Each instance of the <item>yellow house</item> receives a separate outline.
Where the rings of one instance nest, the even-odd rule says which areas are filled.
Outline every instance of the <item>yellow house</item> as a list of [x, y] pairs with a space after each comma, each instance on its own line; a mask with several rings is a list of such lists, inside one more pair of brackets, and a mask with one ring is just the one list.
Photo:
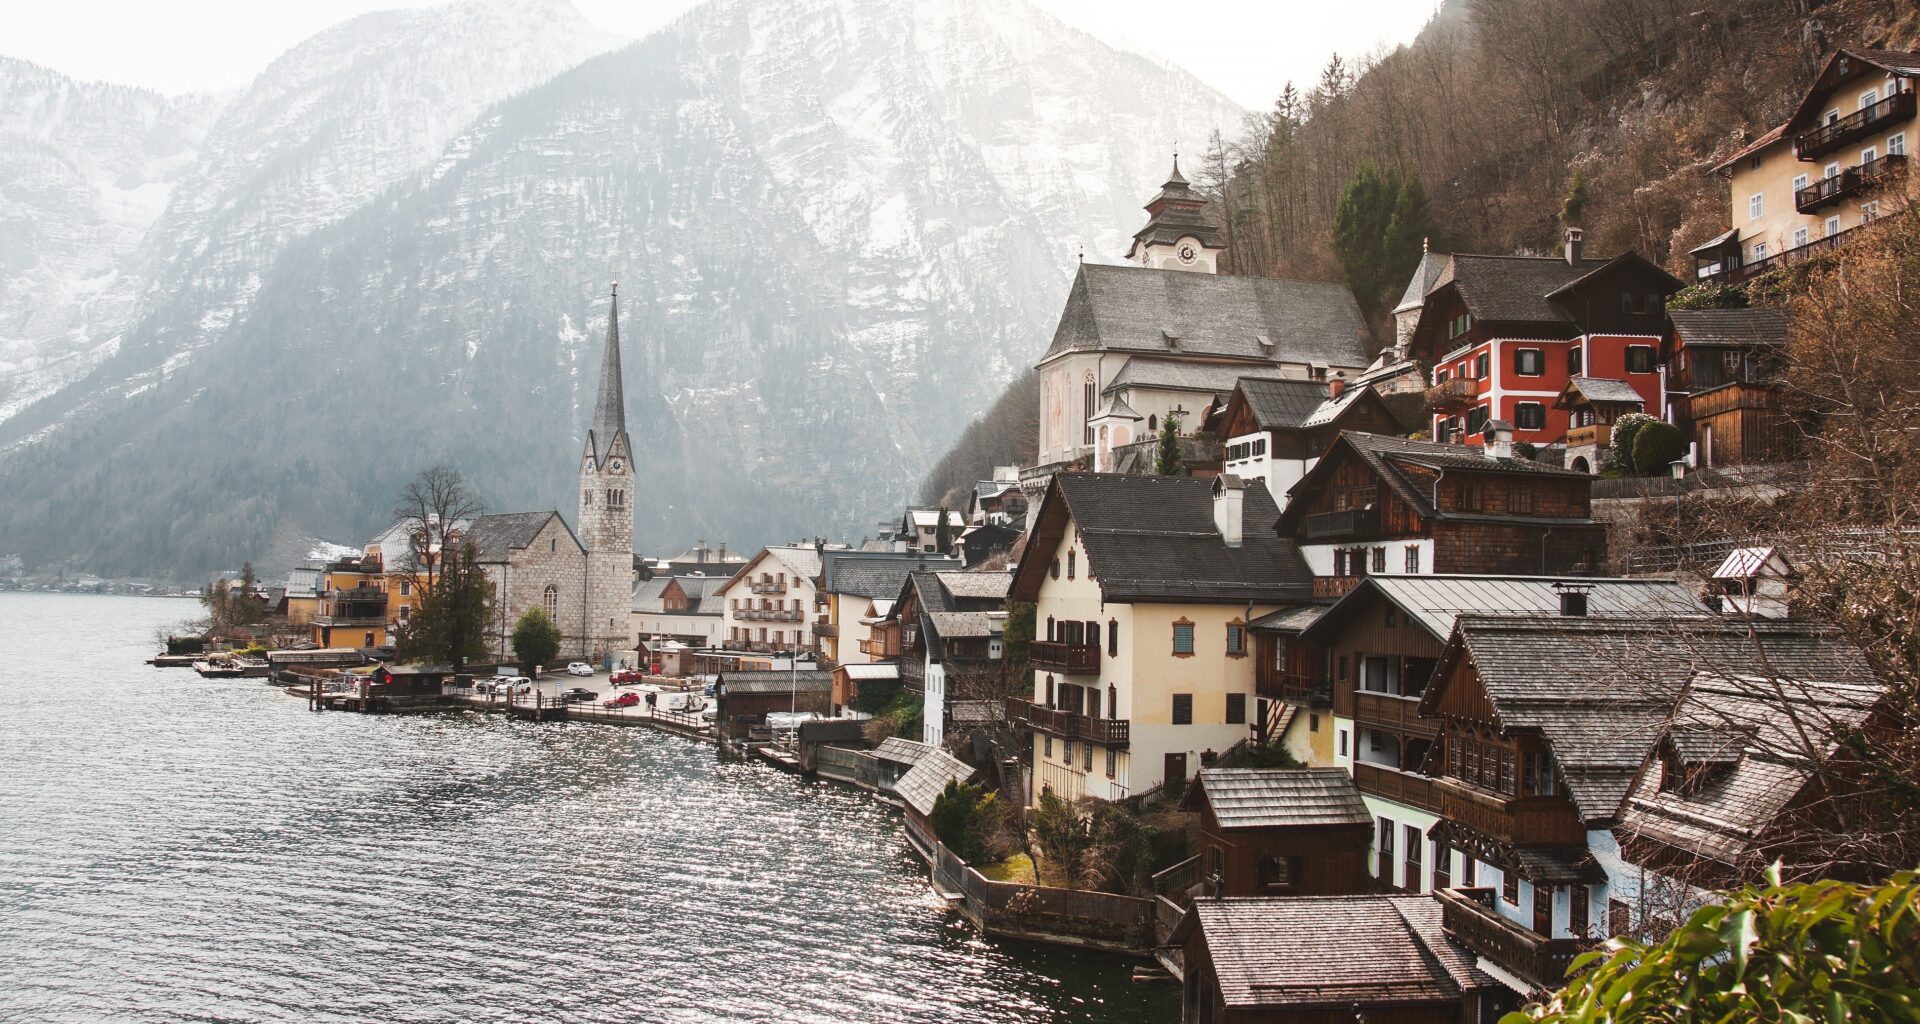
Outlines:
[[308, 623], [313, 641], [321, 647], [378, 647], [388, 644], [388, 600], [385, 577], [378, 559], [341, 559], [328, 564], [323, 572], [319, 592], [319, 610]]
[[1254, 736], [1256, 704], [1254, 649], [1247, 623], [1280, 607], [1311, 600], [1312, 576], [1296, 547], [1273, 532], [1278, 509], [1263, 485], [1229, 476], [1210, 478], [1074, 473], [1054, 475], [1038, 511], [1009, 599], [1036, 607], [1032, 696], [1018, 708], [1033, 731], [1029, 803], [1048, 789], [1065, 798], [1124, 799], [1166, 784], [1179, 785], [1218, 754]]
[[1729, 180], [1731, 229], [1693, 250], [1698, 280], [1735, 283], [1829, 247], [1842, 235], [1911, 201], [1914, 180], [1907, 173], [1907, 151], [1920, 137], [1916, 132], [1915, 78], [1920, 75], [1920, 53], [1852, 48], [1839, 50], [1831, 56], [1790, 117], [1715, 168]]
[[307, 626], [319, 612], [320, 600], [319, 592], [322, 585], [324, 569], [311, 567], [296, 567], [290, 572], [286, 585], [286, 613], [289, 627]]

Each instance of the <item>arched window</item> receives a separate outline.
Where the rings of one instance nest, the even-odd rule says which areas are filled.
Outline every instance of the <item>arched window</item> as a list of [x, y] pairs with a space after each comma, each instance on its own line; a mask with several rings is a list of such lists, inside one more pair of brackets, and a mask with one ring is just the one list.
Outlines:
[[557, 586], [550, 584], [544, 588], [543, 599], [544, 609], [548, 616], [557, 620], [557, 601], [558, 593]]
[[1050, 615], [1047, 620], [1047, 640], [1052, 641], [1056, 639], [1056, 626], [1055, 619]]
[[1110, 619], [1107, 628], [1108, 656], [1113, 657], [1118, 657], [1118, 634], [1117, 619]]
[[1060, 562], [1058, 558], [1054, 558], [1051, 563], [1049, 570], [1050, 577], [1057, 580], [1060, 576]]
[[1157, 415], [1151, 413], [1148, 419], [1148, 428], [1150, 432], [1157, 431]]
[[1093, 374], [1089, 373], [1084, 377], [1083, 388], [1083, 444], [1090, 445], [1094, 443], [1094, 434], [1091, 421], [1095, 414], [1095, 404], [1097, 400], [1097, 384]]
[[1077, 552], [1070, 550], [1067, 557], [1067, 565], [1066, 574], [1068, 579], [1074, 579], [1076, 575], [1077, 563]]

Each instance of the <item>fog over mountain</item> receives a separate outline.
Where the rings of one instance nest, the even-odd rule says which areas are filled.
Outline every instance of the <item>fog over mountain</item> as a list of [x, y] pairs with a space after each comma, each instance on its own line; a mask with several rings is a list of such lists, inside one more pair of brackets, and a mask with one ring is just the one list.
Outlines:
[[[495, 509], [574, 507], [574, 470], [613, 276], [620, 278], [629, 417], [641, 476], [635, 543], [645, 549], [722, 536], [741, 546], [818, 532], [857, 537], [897, 504], [966, 421], [1043, 349], [1077, 250], [1116, 259], [1166, 168], [1168, 143], [1236, 125], [1241, 111], [1185, 73], [1108, 47], [1017, 0], [714, 0], [648, 39], [572, 66], [605, 42], [561, 3], [485, 3], [356, 19], [295, 49], [224, 112], [137, 253], [141, 298], [116, 350], [81, 381], [0, 424], [0, 547], [101, 572], [195, 571], [321, 537], [352, 541], [379, 525], [401, 481], [442, 458], [473, 477]], [[459, 22], [423, 49], [405, 19], [431, 14]], [[506, 98], [487, 107], [479, 72]]]

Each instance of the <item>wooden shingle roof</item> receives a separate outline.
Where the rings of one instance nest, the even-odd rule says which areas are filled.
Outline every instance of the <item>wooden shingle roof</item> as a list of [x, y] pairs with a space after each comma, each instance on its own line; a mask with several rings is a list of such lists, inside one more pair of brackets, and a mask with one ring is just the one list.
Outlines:
[[1342, 768], [1243, 769], [1209, 768], [1200, 771], [1181, 802], [1182, 810], [1196, 810], [1202, 796], [1222, 829], [1358, 825], [1368, 827], [1374, 821], [1352, 777]]

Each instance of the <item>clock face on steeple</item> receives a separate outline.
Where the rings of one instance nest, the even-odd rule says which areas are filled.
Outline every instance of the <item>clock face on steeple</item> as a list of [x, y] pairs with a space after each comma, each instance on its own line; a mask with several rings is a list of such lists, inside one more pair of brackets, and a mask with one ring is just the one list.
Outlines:
[[610, 460], [609, 465], [610, 470], [617, 473], [622, 470], [624, 464], [622, 459], [616, 457]]
[[1176, 254], [1179, 261], [1183, 264], [1192, 264], [1197, 257], [1197, 253], [1192, 243], [1184, 243], [1179, 246]]

